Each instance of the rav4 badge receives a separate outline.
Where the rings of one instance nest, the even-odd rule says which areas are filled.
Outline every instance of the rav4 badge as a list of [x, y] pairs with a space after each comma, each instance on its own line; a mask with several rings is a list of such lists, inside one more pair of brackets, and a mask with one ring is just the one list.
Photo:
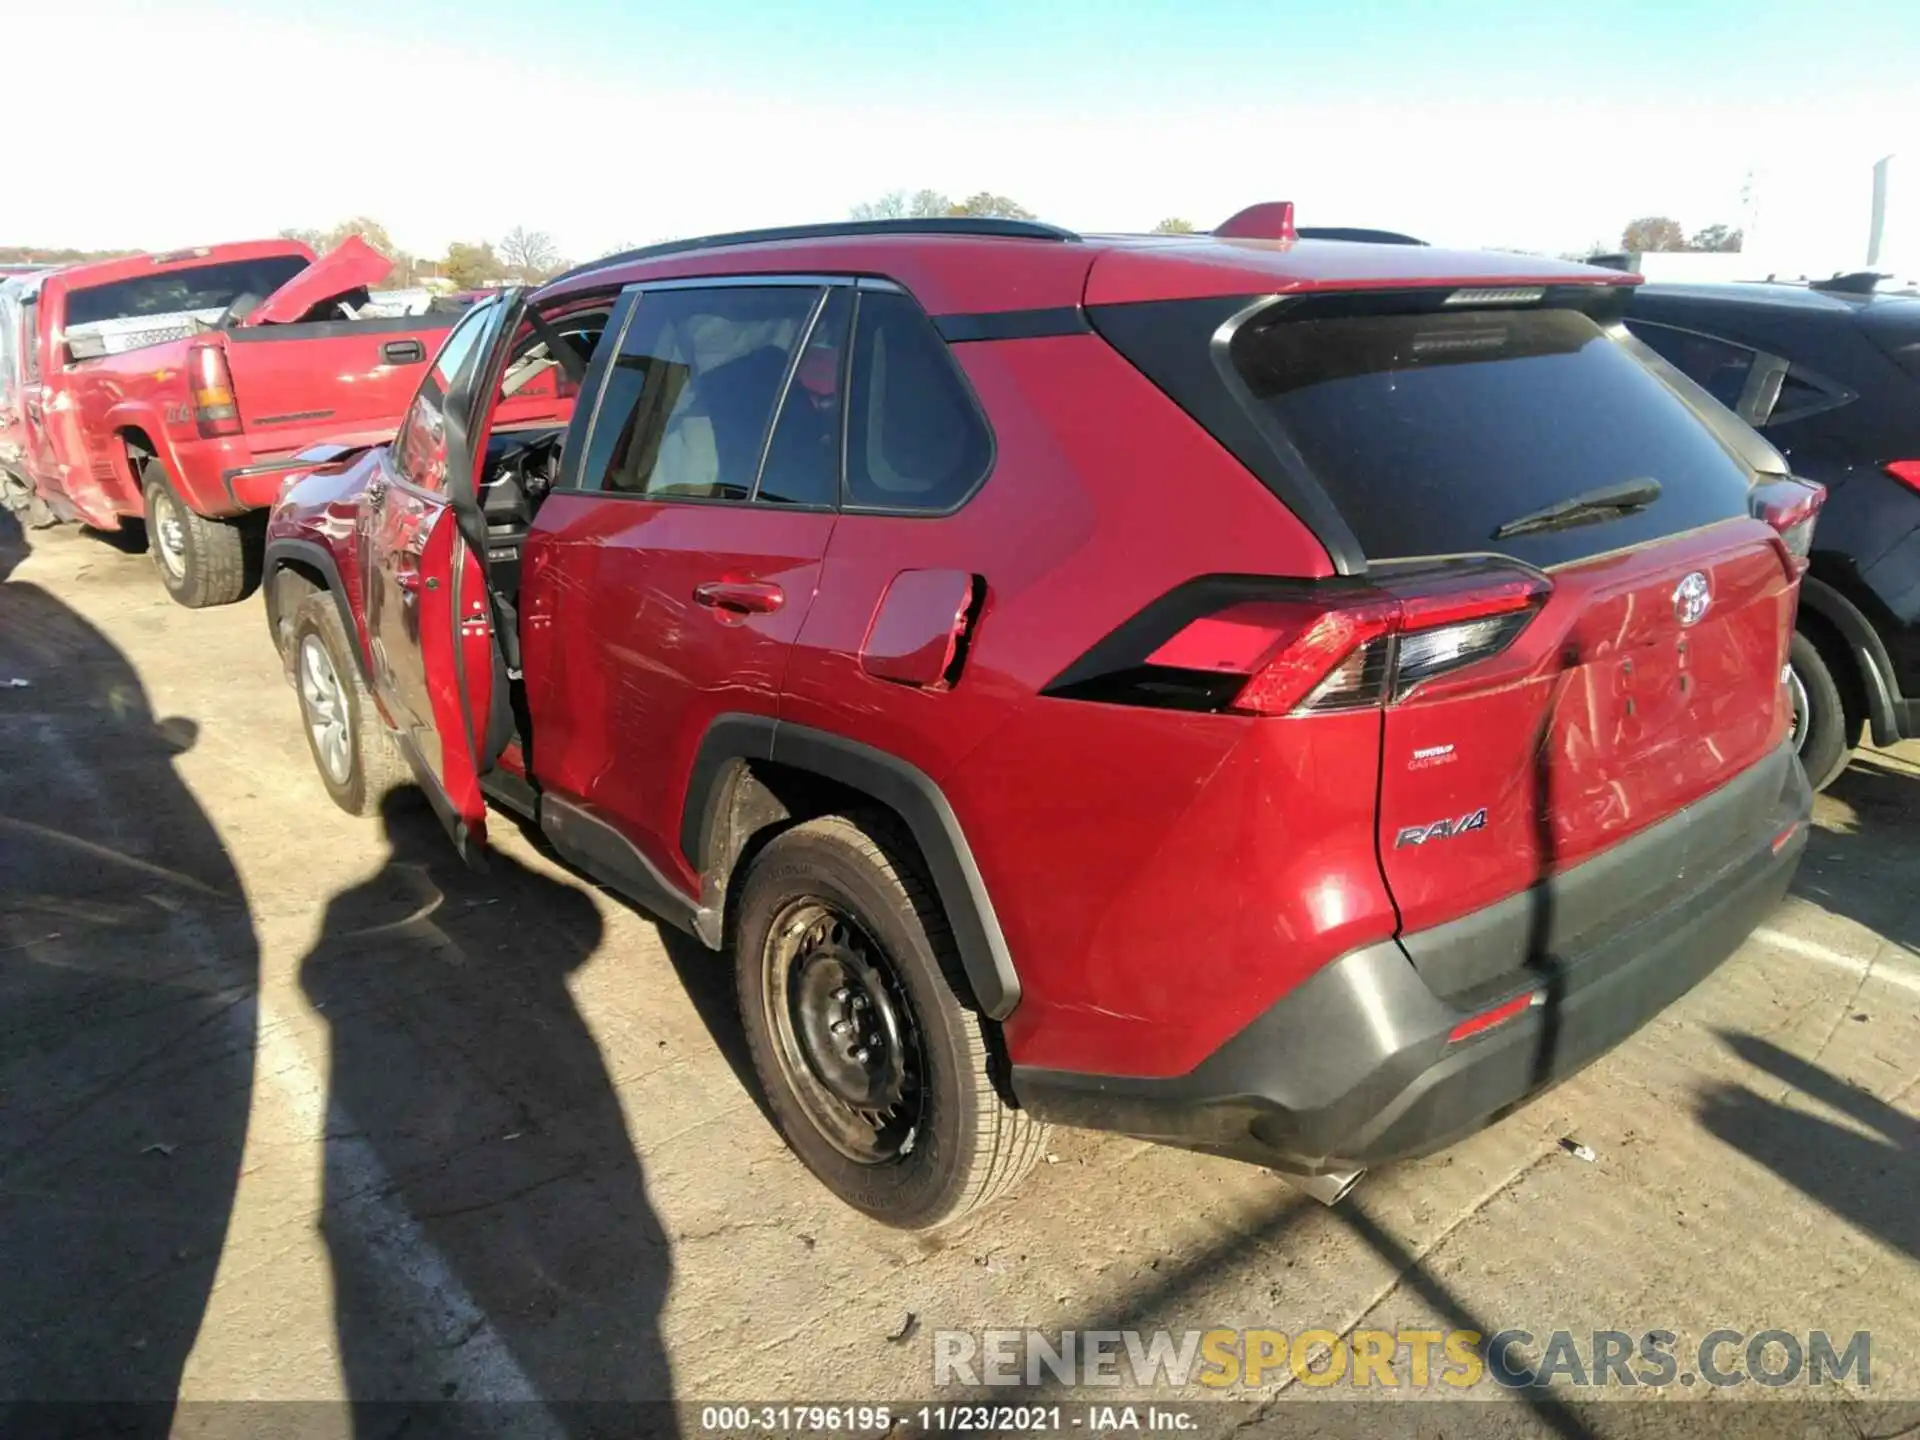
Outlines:
[[1395, 848], [1424, 845], [1430, 841], [1454, 838], [1469, 832], [1484, 829], [1488, 821], [1487, 809], [1483, 807], [1456, 819], [1443, 819], [1427, 825], [1418, 825], [1402, 828], [1395, 838]]

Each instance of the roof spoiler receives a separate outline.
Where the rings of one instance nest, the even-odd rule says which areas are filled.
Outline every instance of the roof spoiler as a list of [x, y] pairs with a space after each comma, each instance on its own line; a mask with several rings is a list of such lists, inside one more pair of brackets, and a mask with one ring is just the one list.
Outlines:
[[1425, 245], [1424, 241], [1398, 232], [1358, 227], [1296, 227], [1292, 201], [1261, 202], [1243, 209], [1210, 231], [1213, 236], [1234, 239], [1259, 239], [1286, 242], [1302, 239], [1325, 240], [1359, 243], [1405, 245]]
[[1809, 289], [1829, 293], [1855, 295], [1870, 295], [1874, 293], [1880, 281], [1892, 277], [1875, 271], [1858, 271], [1834, 275], [1828, 279], [1809, 282]]
[[1626, 252], [1607, 252], [1589, 255], [1584, 263], [1592, 266], [1630, 273], [1635, 269], [1633, 254]]

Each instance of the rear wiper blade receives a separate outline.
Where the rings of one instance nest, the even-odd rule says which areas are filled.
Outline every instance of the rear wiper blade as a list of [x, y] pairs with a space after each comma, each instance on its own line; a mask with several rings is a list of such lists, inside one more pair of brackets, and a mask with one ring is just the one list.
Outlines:
[[1660, 497], [1663, 488], [1655, 478], [1637, 478], [1586, 491], [1504, 523], [1493, 532], [1493, 538], [1498, 540], [1524, 534], [1563, 528], [1617, 517], [1648, 506]]

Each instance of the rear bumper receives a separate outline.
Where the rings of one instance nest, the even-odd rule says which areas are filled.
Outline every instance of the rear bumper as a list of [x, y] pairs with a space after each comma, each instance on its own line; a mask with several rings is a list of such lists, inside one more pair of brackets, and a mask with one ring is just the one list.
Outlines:
[[[1515, 971], [1443, 997], [1430, 982], [1442, 975], [1478, 972], [1490, 932], [1508, 929], [1507, 917], [1472, 916], [1407, 940], [1421, 963], [1397, 940], [1364, 947], [1325, 967], [1186, 1075], [1160, 1079], [1102, 1076], [1015, 1066], [1011, 1083], [1018, 1100], [1035, 1114], [1065, 1124], [1112, 1130], [1304, 1173], [1365, 1167], [1430, 1152], [1484, 1126], [1607, 1051], [1696, 984], [1737, 948], [1783, 896], [1805, 846], [1812, 795], [1797, 760], [1783, 751], [1629, 843], [1649, 861], [1683, 852], [1733, 816], [1745, 818], [1737, 840], [1633, 917], [1569, 936], [1549, 914], [1536, 916], [1537, 933], [1547, 937]], [[1573, 869], [1519, 902], [1549, 911], [1598, 884], [1617, 886], [1629, 877], [1612, 854]], [[1536, 1001], [1516, 1017], [1455, 1043], [1449, 1035], [1463, 1020], [1529, 993]]]

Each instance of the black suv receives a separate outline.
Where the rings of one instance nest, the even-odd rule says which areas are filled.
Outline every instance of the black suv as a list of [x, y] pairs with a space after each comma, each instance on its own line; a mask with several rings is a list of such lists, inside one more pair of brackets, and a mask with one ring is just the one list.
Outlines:
[[1815, 532], [1811, 572], [1804, 582], [1791, 660], [1796, 737], [1809, 778], [1822, 788], [1840, 774], [1865, 724], [1877, 745], [1920, 736], [1920, 297], [1873, 292], [1870, 277], [1847, 277], [1810, 286], [1776, 283], [1640, 286], [1626, 318], [1633, 333], [1755, 427], [1790, 459], [1795, 474], [1827, 485], [1830, 494]]

